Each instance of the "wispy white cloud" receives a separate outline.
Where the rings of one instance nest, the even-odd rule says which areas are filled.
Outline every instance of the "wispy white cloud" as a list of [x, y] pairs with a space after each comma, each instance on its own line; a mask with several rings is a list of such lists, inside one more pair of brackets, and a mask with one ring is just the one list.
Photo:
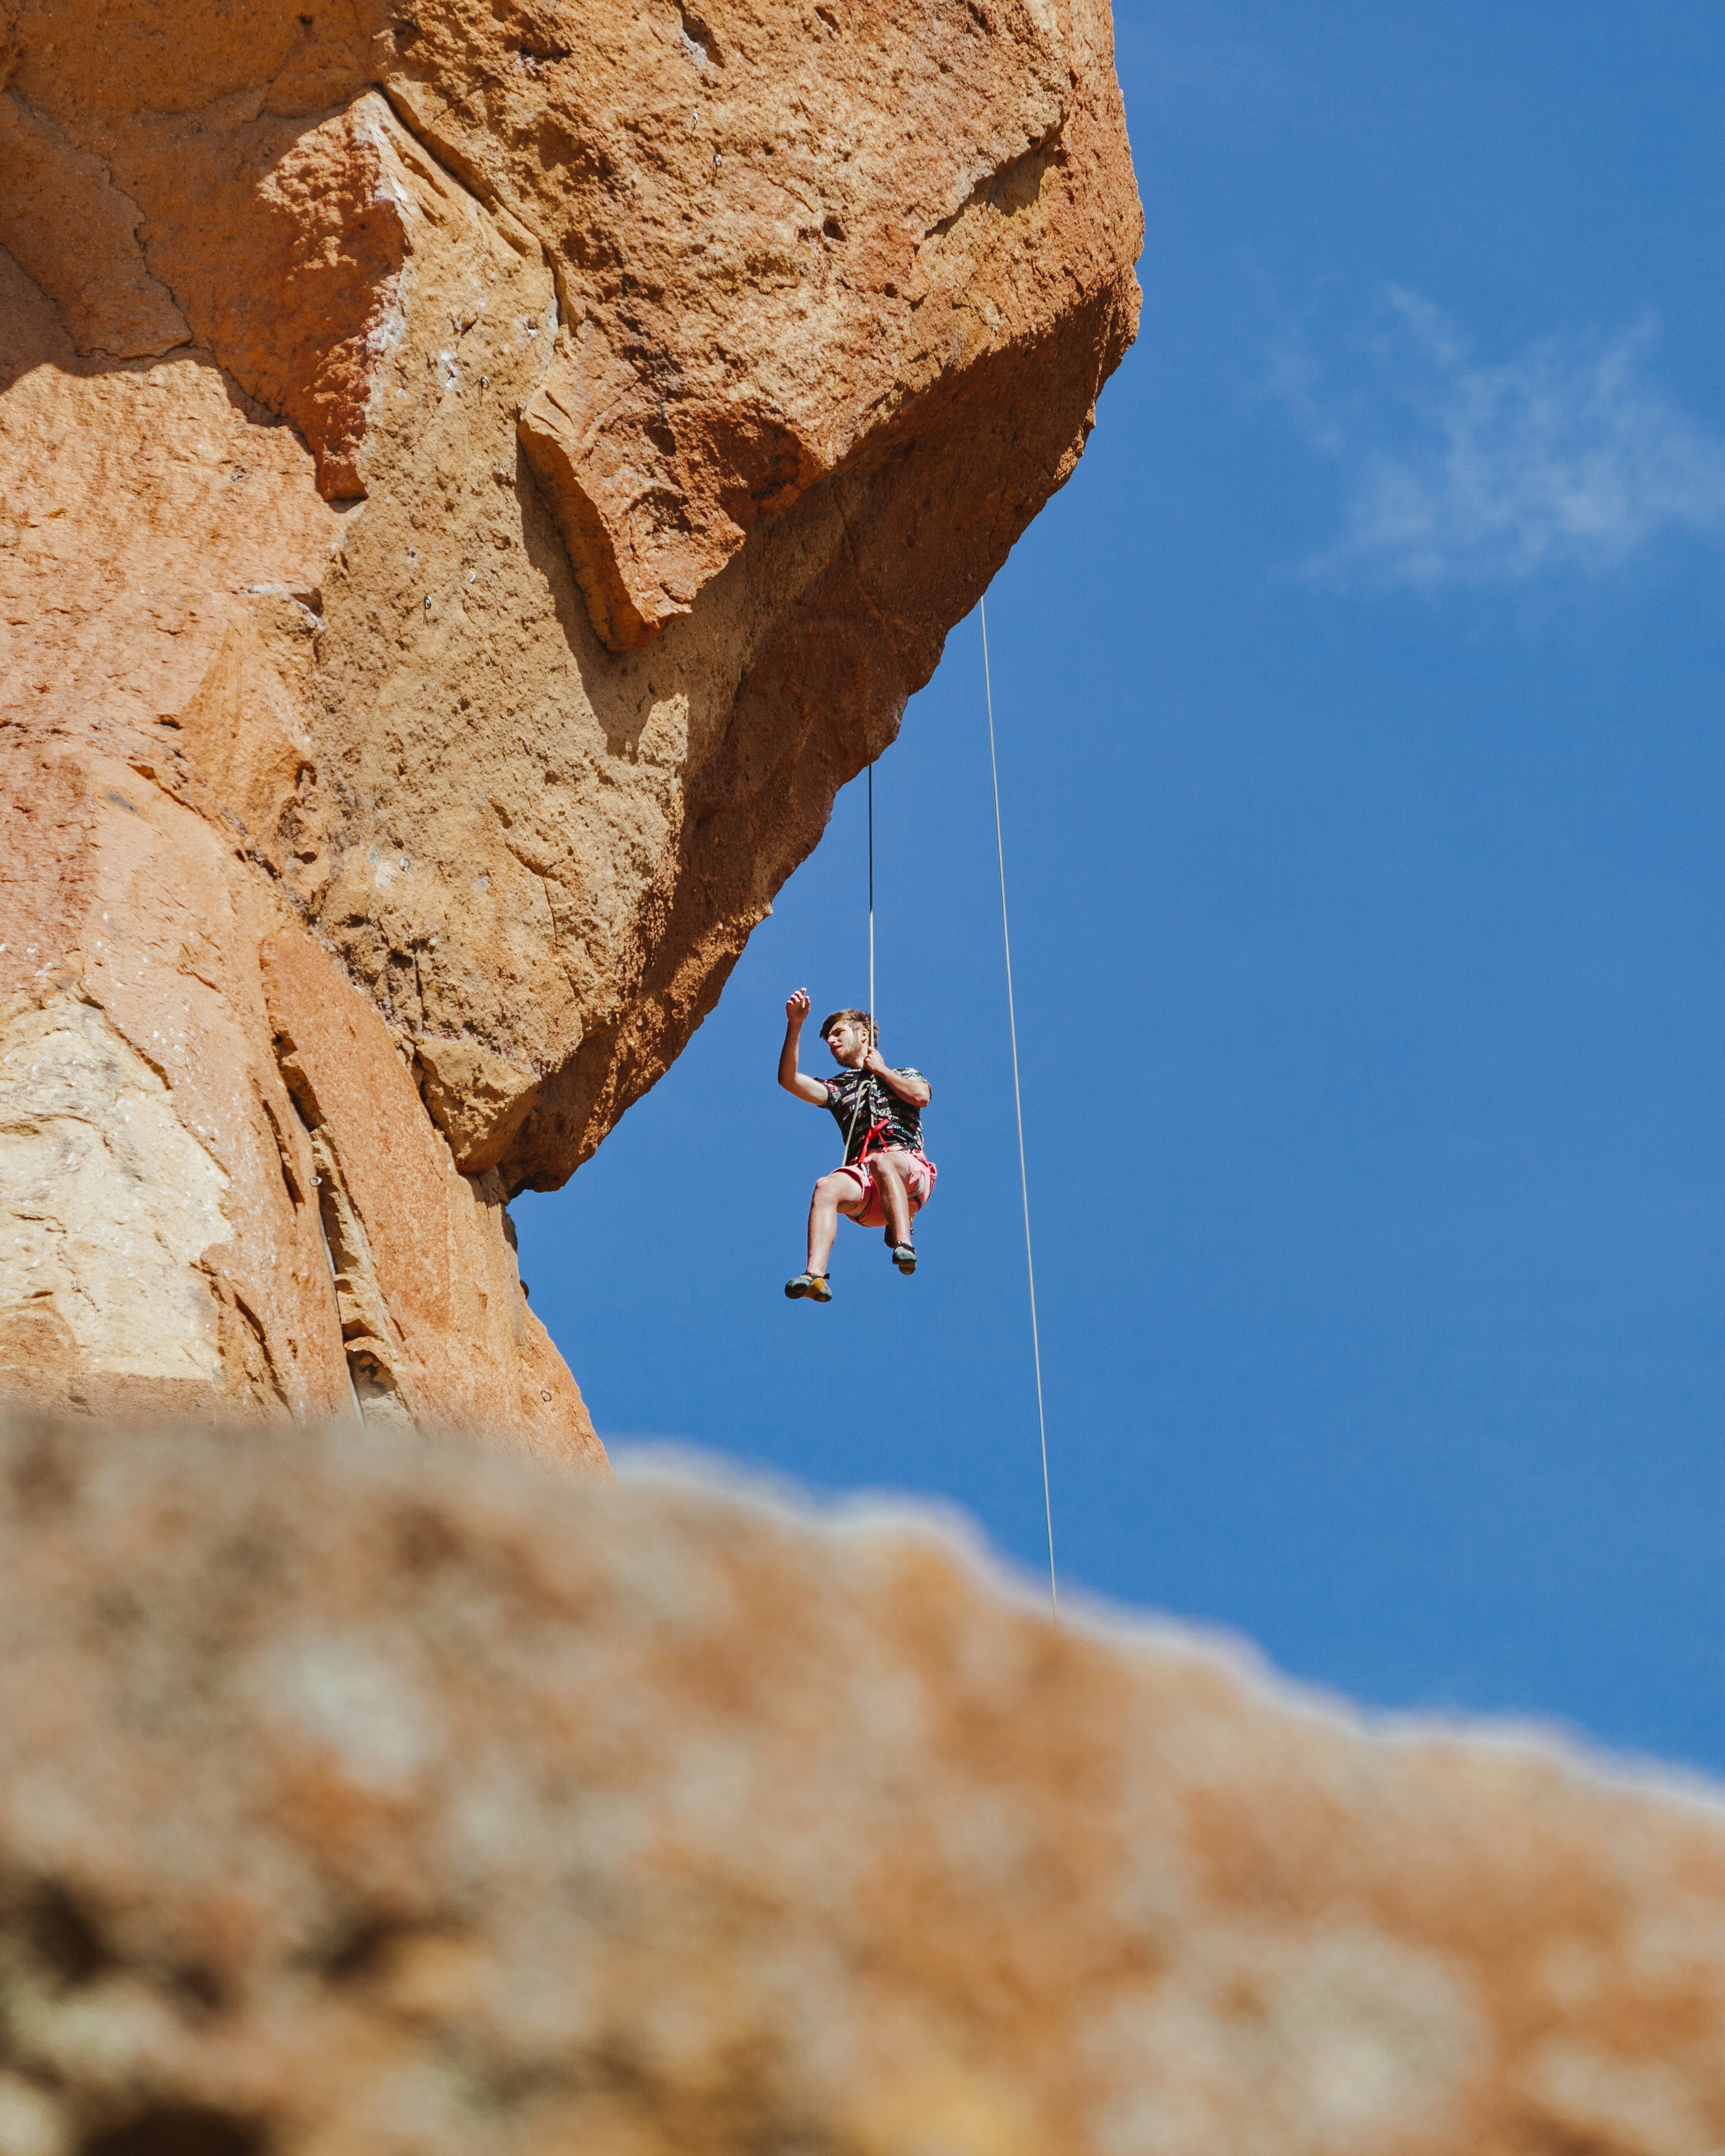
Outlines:
[[1657, 328], [1647, 321], [1608, 341], [1551, 336], [1498, 363], [1481, 363], [1451, 320], [1419, 295], [1394, 287], [1386, 294], [1389, 329], [1371, 341], [1366, 387], [1344, 393], [1304, 339], [1289, 341], [1276, 353], [1271, 382], [1315, 447], [1341, 465], [1350, 488], [1341, 533], [1307, 567], [1329, 580], [1367, 580], [1420, 586], [1522, 582], [1553, 571], [1608, 571], [1661, 531], [1725, 532], [1725, 442], [1677, 408], [1646, 377]]

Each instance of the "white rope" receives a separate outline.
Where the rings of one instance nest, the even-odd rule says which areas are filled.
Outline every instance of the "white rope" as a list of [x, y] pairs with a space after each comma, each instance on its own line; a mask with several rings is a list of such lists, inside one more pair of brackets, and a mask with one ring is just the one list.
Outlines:
[[[875, 1014], [874, 835], [871, 762], [867, 770], [867, 854], [868, 872], [869, 983], [868, 1016], [873, 1045], [878, 1045], [879, 1029]], [[871, 1074], [864, 1077], [857, 1090], [846, 1131], [845, 1159], [848, 1163], [860, 1115], [865, 1103], [872, 1122], [875, 1112], [875, 1080]]]
[[875, 1004], [874, 869], [874, 827], [872, 789], [873, 762], [868, 767], [867, 781], [868, 827], [869, 1015], [873, 1045], [878, 1045], [880, 1034]]
[[979, 601], [988, 733], [999, 876], [1012, 1063], [1024, 1229], [1028, 1281], [1048, 1549], [1051, 1609], [1058, 1621], [1058, 1594], [1044, 1394], [1040, 1359], [1029, 1206], [1007, 901], [1007, 891], [985, 605]]

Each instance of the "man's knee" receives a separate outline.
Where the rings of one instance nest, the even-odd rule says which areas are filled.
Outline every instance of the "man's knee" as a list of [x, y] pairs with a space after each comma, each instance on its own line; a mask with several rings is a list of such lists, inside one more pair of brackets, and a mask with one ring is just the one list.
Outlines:
[[814, 1187], [814, 1197], [817, 1202], [837, 1203], [855, 1190], [852, 1178], [835, 1171], [821, 1176]]
[[871, 1163], [875, 1177], [894, 1184], [902, 1184], [906, 1179], [901, 1165], [890, 1156], [882, 1154], [875, 1157]]

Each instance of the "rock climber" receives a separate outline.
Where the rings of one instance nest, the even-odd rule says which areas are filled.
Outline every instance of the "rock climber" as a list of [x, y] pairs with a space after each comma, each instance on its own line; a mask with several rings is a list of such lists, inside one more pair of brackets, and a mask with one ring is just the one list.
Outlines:
[[778, 1062], [778, 1084], [799, 1099], [830, 1111], [845, 1135], [845, 1164], [818, 1178], [808, 1222], [808, 1270], [787, 1282], [785, 1295], [824, 1303], [832, 1300], [827, 1270], [839, 1212], [865, 1227], [882, 1227], [892, 1262], [907, 1276], [916, 1270], [911, 1222], [932, 1193], [937, 1170], [923, 1152], [920, 1114], [931, 1098], [930, 1084], [915, 1068], [890, 1069], [883, 1061], [869, 1013], [850, 1007], [831, 1013], [819, 1031], [840, 1070], [836, 1076], [822, 1080], [798, 1069], [799, 1037], [812, 1004], [807, 989], [798, 989], [787, 1000], [787, 1029]]

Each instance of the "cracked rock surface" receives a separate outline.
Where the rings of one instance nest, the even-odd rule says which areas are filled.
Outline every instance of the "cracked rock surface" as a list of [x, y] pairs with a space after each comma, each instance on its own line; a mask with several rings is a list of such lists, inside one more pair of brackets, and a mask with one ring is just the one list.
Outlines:
[[924, 1527], [812, 1520], [685, 1484], [568, 1476], [495, 1451], [388, 1434], [194, 1435], [85, 1424], [0, 1428], [0, 2148], [9, 2156], [1701, 2156], [1725, 2144], [1725, 1817], [1715, 1797], [1608, 1781], [1549, 1743], [1440, 1730], [1388, 1732], [1269, 1691], [1240, 1664], [1179, 1635], [1056, 1630]]
[[[504, 1207], [517, 1190], [560, 1184], [683, 1046], [778, 886], [819, 837], [836, 788], [886, 747], [943, 642], [1085, 444], [1099, 389], [1135, 332], [1140, 223], [1102, 0], [428, 0], [410, 8], [367, 0], [0, 0], [0, 1384], [37, 1398], [265, 1413], [362, 1413], [508, 1431], [564, 1458], [599, 1456], [577, 1391], [519, 1294]], [[300, 1033], [343, 1030], [378, 1098], [331, 1075], [311, 1086]]]

